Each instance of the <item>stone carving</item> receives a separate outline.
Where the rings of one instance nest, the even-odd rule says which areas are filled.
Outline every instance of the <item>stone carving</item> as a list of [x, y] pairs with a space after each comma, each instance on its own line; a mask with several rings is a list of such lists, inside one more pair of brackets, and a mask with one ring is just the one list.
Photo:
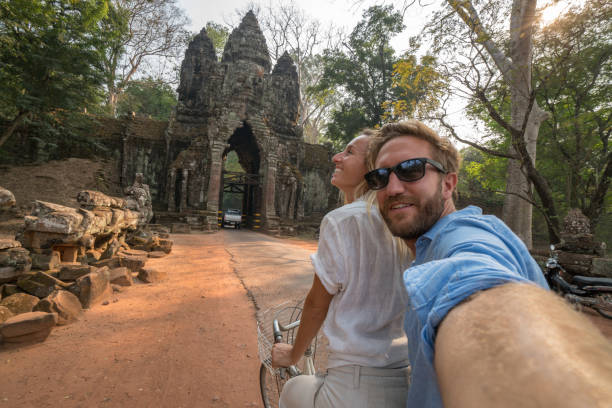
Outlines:
[[561, 238], [561, 242], [555, 246], [559, 253], [559, 261], [570, 274], [602, 276], [612, 277], [612, 260], [605, 258], [605, 244], [600, 242], [595, 241], [594, 236], [591, 232], [589, 219], [578, 209], [570, 209], [563, 222], [563, 228], [560, 234]]
[[12, 192], [2, 187], [0, 187], [0, 211], [6, 210], [16, 205], [16, 200]]
[[126, 200], [126, 207], [131, 210], [139, 212], [138, 225], [142, 226], [150, 222], [153, 217], [152, 202], [149, 186], [144, 183], [144, 177], [142, 173], [136, 173], [135, 180], [131, 187], [125, 188]]
[[[247, 216], [247, 224], [259, 216], [264, 229], [274, 230], [279, 222], [295, 223], [310, 215], [319, 219], [335, 204], [327, 198], [334, 191], [328, 182], [333, 168], [329, 147], [305, 144], [299, 124], [299, 85], [296, 67], [287, 53], [281, 56], [273, 67], [264, 37], [254, 14], [250, 11], [229, 36], [222, 57], [218, 60], [213, 46], [204, 29], [193, 38], [186, 51], [181, 66], [177, 106], [166, 128], [135, 118], [121, 122], [121, 128], [117, 132], [121, 138], [121, 175], [125, 188], [131, 174], [142, 171], [150, 187], [152, 201], [166, 211], [158, 211], [155, 218], [166, 225], [183, 225], [194, 231], [216, 231], [218, 211], [222, 210], [224, 190], [223, 159], [231, 150], [237, 153], [240, 164], [249, 176], [243, 190], [243, 211]], [[275, 194], [291, 188], [285, 179], [281, 180], [282, 166], [285, 162], [291, 165], [297, 181], [295, 194], [297, 205], [293, 212], [281, 209], [286, 208], [286, 194]], [[282, 156], [277, 149], [284, 149]], [[308, 197], [303, 193], [308, 188]]]

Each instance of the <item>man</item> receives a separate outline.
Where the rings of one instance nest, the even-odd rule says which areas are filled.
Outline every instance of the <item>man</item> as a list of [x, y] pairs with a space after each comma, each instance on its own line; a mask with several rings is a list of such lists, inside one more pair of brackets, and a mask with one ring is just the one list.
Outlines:
[[369, 167], [375, 169], [364, 176], [370, 188], [376, 190], [379, 210], [391, 232], [405, 241], [415, 256], [414, 264], [404, 272], [404, 280], [411, 301], [404, 320], [413, 374], [406, 407], [486, 407], [561, 406], [565, 407], [610, 406], [612, 399], [612, 346], [595, 327], [549, 292], [541, 271], [522, 242], [496, 217], [482, 215], [479, 208], [471, 206], [457, 212], [453, 200], [460, 160], [459, 155], [453, 145], [417, 120], [384, 125], [378, 138], [371, 142], [368, 157]]

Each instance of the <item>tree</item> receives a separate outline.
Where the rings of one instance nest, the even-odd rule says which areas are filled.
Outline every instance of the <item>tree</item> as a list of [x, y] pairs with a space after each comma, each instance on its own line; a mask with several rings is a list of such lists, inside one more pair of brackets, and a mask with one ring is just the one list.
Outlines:
[[352, 31], [343, 49], [327, 50], [324, 56], [324, 74], [316, 90], [335, 90], [340, 93], [341, 102], [339, 108], [333, 111], [331, 121], [328, 125], [327, 137], [339, 146], [346, 144], [360, 128], [380, 125], [385, 112], [384, 103], [392, 100], [393, 65], [396, 61], [390, 42], [392, 36], [402, 31], [403, 27], [401, 14], [394, 11], [392, 6], [374, 6], [365, 11], [362, 19]]
[[211, 40], [218, 59], [223, 55], [224, 48], [226, 43], [229, 36], [229, 30], [226, 26], [210, 21], [206, 25], [206, 31], [207, 35]]
[[439, 108], [444, 95], [448, 92], [447, 78], [437, 69], [437, 61], [432, 55], [422, 56], [420, 64], [416, 56], [407, 53], [393, 65], [392, 82], [392, 88], [394, 99], [383, 103], [386, 112], [383, 116], [383, 122], [396, 121], [409, 118], [429, 116]]
[[43, 0], [10, 0], [0, 3], [0, 79], [0, 114], [8, 124], [0, 137], [0, 147], [4, 144], [18, 127], [26, 121], [37, 123], [52, 119], [53, 114], [62, 111], [82, 111], [97, 100], [102, 80], [101, 57], [97, 50], [100, 46], [99, 39], [101, 35], [98, 24], [106, 15], [108, 8], [108, 0], [95, 0], [84, 2], [64, 0], [51, 1]]
[[612, 176], [612, 150], [609, 145], [612, 116], [610, 101], [612, 88], [612, 4], [602, 0], [590, 0], [581, 8], [575, 8], [552, 24], [544, 28], [536, 38], [535, 47], [534, 74], [537, 101], [549, 111], [552, 116], [541, 127], [538, 149], [549, 160], [538, 162], [538, 169], [550, 180], [560, 180], [551, 184], [553, 190], [563, 199], [565, 208], [580, 208], [594, 227], [605, 208], [605, 202]]
[[[504, 3], [497, 0], [480, 1], [476, 3], [469, 0], [447, 0], [445, 8], [435, 14], [433, 22], [427, 28], [434, 39], [436, 51], [445, 50], [454, 61], [447, 64], [448, 74], [464, 87], [461, 92], [467, 92], [472, 100], [476, 100], [485, 107], [491, 117], [511, 136], [511, 147], [503, 156], [509, 159], [505, 201], [502, 218], [525, 243], [528, 247], [532, 247], [532, 185], [536, 189], [551, 227], [549, 232], [554, 236], [559, 223], [550, 189], [546, 181], [537, 171], [535, 165], [537, 140], [540, 124], [550, 116], [536, 102], [532, 81], [533, 36], [537, 25], [536, 0], [513, 0], [509, 8]], [[491, 87], [499, 77], [504, 82], [510, 94], [510, 119], [506, 120], [490, 98]], [[510, 16], [509, 32], [505, 33], [496, 28]], [[442, 118], [443, 125], [450, 125]]]
[[[548, 224], [550, 242], [557, 242], [559, 235], [559, 223], [554, 215], [570, 208], [580, 208], [591, 220], [591, 226], [595, 225], [609, 190], [612, 157], [608, 147], [611, 113], [609, 104], [610, 84], [610, 57], [612, 53], [610, 19], [612, 7], [599, 0], [591, 0], [582, 8], [576, 8], [553, 24], [534, 35], [535, 54], [532, 65], [534, 85], [532, 98], [550, 111], [550, 119], [541, 125], [537, 144], [538, 158], [533, 167], [526, 163], [527, 176], [534, 184], [538, 196], [523, 196], [542, 212]], [[516, 142], [519, 133], [509, 125], [512, 113], [510, 85], [501, 77], [493, 78], [481, 92], [486, 94], [474, 100], [470, 107], [470, 114], [483, 120], [495, 135], [500, 135], [476, 146], [495, 156], [508, 158], [506, 147]]]
[[110, 113], [115, 115], [118, 97], [124, 90], [129, 81], [142, 71], [144, 66], [156, 63], [160, 64], [158, 76], [162, 76], [167, 73], [168, 69], [164, 63], [168, 61], [176, 62], [181, 56], [191, 35], [185, 28], [189, 21], [182, 10], [176, 6], [176, 0], [112, 0], [108, 16], [103, 25], [111, 32], [122, 33], [108, 38], [107, 44], [103, 48], [105, 55], [105, 83], [107, 90], [107, 102]]
[[119, 98], [117, 109], [119, 115], [129, 114], [133, 113], [159, 120], [168, 120], [177, 103], [177, 99], [176, 94], [170, 85], [161, 81], [150, 77], [144, 79], [131, 81], [128, 83], [123, 93]]

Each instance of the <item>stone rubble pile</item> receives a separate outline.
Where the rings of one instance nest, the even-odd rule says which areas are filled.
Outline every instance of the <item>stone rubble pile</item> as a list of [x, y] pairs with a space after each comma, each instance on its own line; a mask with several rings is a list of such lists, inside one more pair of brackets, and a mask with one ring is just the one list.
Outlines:
[[558, 251], [559, 261], [569, 274], [574, 275], [581, 275], [612, 278], [612, 259], [606, 257], [606, 252], [605, 243], [597, 242], [592, 234], [589, 219], [578, 209], [570, 209], [564, 220], [562, 230], [560, 234], [561, 242], [555, 246], [555, 250]]
[[[0, 239], [0, 343], [19, 343], [45, 340], [55, 325], [65, 325], [78, 320], [84, 310], [112, 299], [114, 293], [137, 282], [152, 283], [167, 279], [166, 272], [144, 267], [148, 258], [159, 258], [171, 253], [172, 245], [167, 229], [147, 224], [152, 218], [148, 185], [136, 185], [126, 191], [129, 195], [127, 199], [111, 197], [99, 192], [90, 190], [81, 191], [76, 198], [81, 207], [77, 209], [43, 201], [35, 201], [30, 214], [24, 217], [24, 230], [13, 239]], [[1, 204], [10, 201], [4, 197], [13, 196], [0, 187], [0, 210], [14, 206], [14, 196], [12, 205]]]

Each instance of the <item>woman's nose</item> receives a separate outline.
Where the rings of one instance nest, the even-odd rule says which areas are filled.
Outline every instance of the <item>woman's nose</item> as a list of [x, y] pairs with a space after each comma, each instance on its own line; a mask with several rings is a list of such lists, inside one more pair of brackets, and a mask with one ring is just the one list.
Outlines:
[[343, 152], [340, 152], [333, 156], [332, 161], [336, 163], [337, 162], [341, 161], [343, 156]]

